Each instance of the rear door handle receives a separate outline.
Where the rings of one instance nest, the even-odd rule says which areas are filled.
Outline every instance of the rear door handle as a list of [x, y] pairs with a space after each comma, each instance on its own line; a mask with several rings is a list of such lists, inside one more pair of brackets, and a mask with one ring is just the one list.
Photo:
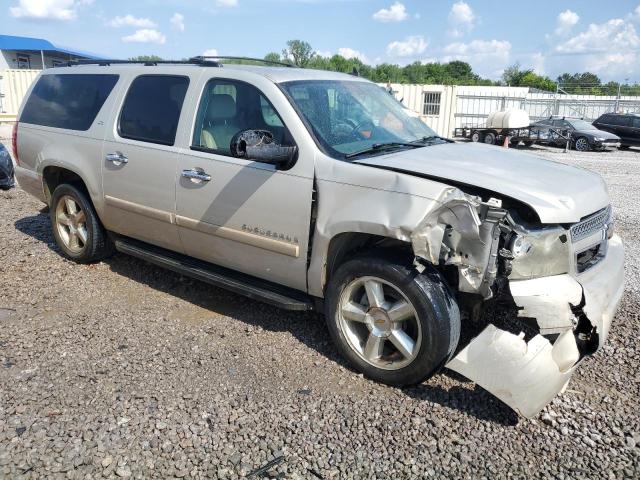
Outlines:
[[108, 161], [114, 164], [119, 166], [120, 165], [129, 163], [128, 162], [128, 158], [120, 152], [116, 152], [114, 153], [108, 153], [105, 158]]
[[181, 175], [182, 177], [190, 179], [193, 183], [197, 183], [208, 182], [211, 180], [211, 176], [201, 169], [197, 168], [193, 168], [191, 169], [187, 169], [182, 171]]

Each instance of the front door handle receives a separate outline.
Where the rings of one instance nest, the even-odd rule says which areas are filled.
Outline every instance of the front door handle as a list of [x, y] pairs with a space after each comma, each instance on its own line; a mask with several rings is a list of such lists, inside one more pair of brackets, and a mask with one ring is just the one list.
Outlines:
[[203, 170], [199, 168], [194, 168], [190, 169], [186, 169], [181, 172], [182, 177], [190, 179], [193, 183], [197, 183], [208, 182], [211, 180], [211, 176]]
[[107, 162], [108, 161], [118, 166], [123, 164], [127, 164], [128, 162], [128, 158], [120, 152], [116, 152], [114, 153], [108, 153], [105, 158]]

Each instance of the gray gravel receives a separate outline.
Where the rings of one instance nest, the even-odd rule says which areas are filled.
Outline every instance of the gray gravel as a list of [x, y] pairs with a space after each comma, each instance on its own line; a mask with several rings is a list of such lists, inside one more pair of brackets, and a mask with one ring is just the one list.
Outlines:
[[640, 349], [638, 345], [640, 218], [640, 151], [575, 154], [540, 147], [533, 149], [546, 157], [592, 169], [606, 176], [614, 204], [617, 228], [626, 242], [628, 288], [606, 348], [584, 363], [567, 390], [534, 420], [522, 419], [483, 390], [452, 374], [443, 374], [416, 388], [402, 391], [370, 382], [349, 370], [335, 352], [320, 316], [283, 312], [120, 255], [98, 265], [80, 266], [64, 260], [56, 250], [43, 206], [20, 190], [0, 193], [0, 477], [113, 478], [179, 477], [240, 478], [272, 460], [283, 458], [268, 474], [280, 478], [397, 478], [466, 477], [638, 478], [640, 474]]

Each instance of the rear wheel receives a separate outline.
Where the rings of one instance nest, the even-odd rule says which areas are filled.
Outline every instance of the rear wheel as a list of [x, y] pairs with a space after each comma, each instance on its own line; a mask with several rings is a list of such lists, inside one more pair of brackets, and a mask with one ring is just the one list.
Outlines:
[[482, 141], [482, 137], [479, 131], [474, 131], [471, 136], [471, 141], [477, 143]]
[[55, 189], [51, 199], [50, 214], [54, 237], [64, 256], [79, 263], [88, 263], [102, 260], [114, 252], [113, 246], [98, 218], [93, 207], [86, 194], [80, 189], [74, 185], [68, 184], [61, 184]]
[[510, 146], [512, 147], [516, 147], [520, 144], [520, 140], [515, 139], [511, 139], [509, 142]]
[[485, 144], [494, 145], [496, 140], [496, 136], [493, 132], [488, 132], [485, 136], [484, 138], [484, 142]]
[[588, 140], [584, 137], [579, 137], [575, 142], [575, 149], [578, 151], [588, 151], [589, 149], [589, 144]]
[[535, 143], [532, 141], [525, 141], [523, 142], [526, 147], [530, 147]]
[[371, 379], [399, 387], [417, 384], [431, 376], [451, 358], [459, 340], [460, 318], [457, 303], [437, 272], [430, 270], [421, 275], [410, 265], [374, 257], [363, 257], [351, 260], [339, 267], [328, 287], [326, 299], [326, 317], [330, 333], [340, 353], [359, 371]]

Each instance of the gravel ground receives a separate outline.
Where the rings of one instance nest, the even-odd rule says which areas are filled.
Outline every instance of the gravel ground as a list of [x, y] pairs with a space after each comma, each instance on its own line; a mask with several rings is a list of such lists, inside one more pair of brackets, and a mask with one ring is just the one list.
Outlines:
[[40, 204], [19, 189], [0, 194], [0, 477], [51, 478], [121, 477], [143, 478], [152, 477], [241, 478], [275, 458], [281, 462], [269, 471], [270, 477], [299, 478], [551, 477], [556, 478], [638, 478], [640, 474], [640, 349], [638, 345], [640, 218], [640, 151], [567, 154], [558, 149], [532, 148], [545, 157], [593, 169], [606, 177], [615, 208], [616, 227], [626, 241], [628, 287], [607, 345], [579, 369], [568, 389], [532, 421], [521, 418], [476, 385], [447, 372], [416, 388], [401, 390], [375, 384], [352, 372], [336, 354], [320, 316], [280, 311], [121, 255], [95, 265], [81, 266], [62, 259], [54, 243], [47, 214]]

